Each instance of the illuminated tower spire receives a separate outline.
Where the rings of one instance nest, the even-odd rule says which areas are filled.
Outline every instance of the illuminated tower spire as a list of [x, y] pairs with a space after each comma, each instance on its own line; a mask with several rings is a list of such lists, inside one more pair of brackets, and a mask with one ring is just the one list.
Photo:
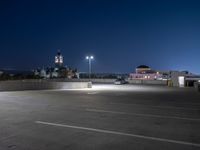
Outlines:
[[56, 67], [62, 67], [63, 65], [63, 57], [60, 51], [61, 50], [58, 50], [57, 55], [55, 57], [55, 63]]

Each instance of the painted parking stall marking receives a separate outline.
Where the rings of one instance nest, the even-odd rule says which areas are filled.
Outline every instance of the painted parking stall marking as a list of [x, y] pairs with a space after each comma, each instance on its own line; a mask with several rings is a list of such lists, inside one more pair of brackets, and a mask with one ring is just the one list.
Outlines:
[[163, 142], [171, 143], [175, 144], [186, 145], [196, 147], [200, 147], [200, 143], [194, 143], [183, 141], [174, 140], [161, 138], [148, 136], [133, 134], [122, 132], [108, 130], [100, 129], [91, 128], [85, 127], [77, 126], [62, 124], [48, 122], [40, 121], [35, 121], [36, 124], [40, 124], [50, 126], [60, 127], [74, 129], [86, 131], [90, 131], [99, 133], [110, 134], [122, 136], [126, 136], [130, 137], [143, 139], [156, 141]]

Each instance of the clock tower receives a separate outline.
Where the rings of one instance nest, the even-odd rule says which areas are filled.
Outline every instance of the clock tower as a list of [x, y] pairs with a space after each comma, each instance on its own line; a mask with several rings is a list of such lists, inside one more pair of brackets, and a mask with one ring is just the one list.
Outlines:
[[57, 55], [55, 57], [55, 66], [58, 67], [62, 67], [63, 65], [63, 60], [64, 62], [63, 57], [60, 51], [61, 50], [58, 50]]

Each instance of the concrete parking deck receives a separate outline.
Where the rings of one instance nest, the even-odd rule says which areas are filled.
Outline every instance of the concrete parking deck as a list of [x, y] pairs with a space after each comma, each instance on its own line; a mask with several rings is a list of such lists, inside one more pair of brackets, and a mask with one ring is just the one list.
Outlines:
[[152, 150], [200, 150], [200, 93], [191, 88], [172, 88], [160, 86], [123, 85], [103, 85], [93, 85], [93, 89], [67, 90], [26, 91], [18, 92], [0, 92], [0, 149], [5, 150], [87, 150], [145, 150], [143, 149]]

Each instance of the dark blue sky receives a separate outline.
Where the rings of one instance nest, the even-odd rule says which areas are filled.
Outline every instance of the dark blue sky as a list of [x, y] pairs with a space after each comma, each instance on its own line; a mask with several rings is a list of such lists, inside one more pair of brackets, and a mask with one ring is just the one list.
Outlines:
[[200, 73], [200, 1], [187, 0], [160, 0], [156, 1], [150, 0], [83, 0], [65, 0], [61, 1], [57, 0], [0, 0], [0, 68], [30, 69], [45, 66], [53, 66], [54, 56], [59, 48], [64, 56], [66, 65], [77, 68], [81, 71], [87, 71], [87, 63], [85, 59], [86, 54], [94, 54], [93, 69], [96, 72], [130, 72], [134, 70], [137, 65], [145, 64], [155, 69], [164, 70], [188, 70], [195, 73]]

